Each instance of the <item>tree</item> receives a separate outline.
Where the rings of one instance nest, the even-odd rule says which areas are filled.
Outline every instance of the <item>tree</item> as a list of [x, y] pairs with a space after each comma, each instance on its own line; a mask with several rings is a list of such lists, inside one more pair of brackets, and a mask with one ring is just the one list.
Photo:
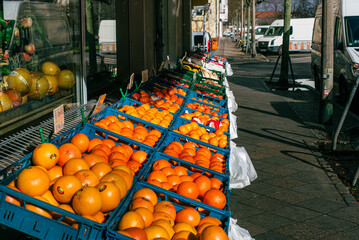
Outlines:
[[291, 0], [285, 0], [284, 7], [284, 31], [283, 36], [282, 55], [281, 68], [279, 81], [278, 82], [279, 87], [287, 88], [288, 86], [288, 73], [289, 67], [288, 69], [289, 53], [289, 46], [290, 28], [291, 8]]
[[293, 3], [293, 16], [297, 18], [306, 18], [313, 17], [315, 16], [316, 6], [313, 0], [298, 0]]

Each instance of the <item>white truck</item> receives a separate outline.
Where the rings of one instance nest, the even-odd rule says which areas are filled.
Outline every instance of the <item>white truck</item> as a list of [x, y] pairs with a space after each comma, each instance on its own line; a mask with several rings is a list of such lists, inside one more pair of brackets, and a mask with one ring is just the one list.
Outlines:
[[[356, 78], [359, 74], [359, 0], [340, 0], [335, 4], [334, 11], [334, 82], [334, 94], [338, 97], [341, 102], [345, 103], [347, 100], [355, 82]], [[320, 78], [322, 69], [321, 65], [322, 33], [322, 5], [319, 5], [316, 13], [313, 34], [313, 43], [311, 55], [311, 65], [313, 76], [314, 76], [316, 89], [320, 89]], [[356, 94], [353, 104], [354, 106], [358, 106], [359, 102], [358, 92]]]
[[[314, 18], [303, 18], [299, 19], [290, 19], [290, 31], [291, 33], [290, 38], [289, 51], [299, 51], [310, 52], [311, 50], [312, 34], [313, 32]], [[266, 32], [263, 37], [258, 40], [258, 44], [257, 48], [259, 52], [264, 53], [270, 52], [275, 53], [281, 54], [282, 52], [284, 21], [283, 19], [279, 19], [274, 21]]]
[[100, 55], [105, 54], [116, 54], [116, 20], [103, 20], [100, 22], [99, 29], [98, 37], [99, 41], [99, 53]]

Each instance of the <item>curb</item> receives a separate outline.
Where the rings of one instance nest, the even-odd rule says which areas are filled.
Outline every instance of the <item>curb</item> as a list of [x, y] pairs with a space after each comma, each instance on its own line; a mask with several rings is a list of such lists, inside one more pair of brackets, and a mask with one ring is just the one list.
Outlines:
[[342, 197], [345, 202], [348, 206], [358, 206], [358, 203], [354, 197], [349, 191], [338, 177], [326, 160], [323, 157], [316, 146], [304, 140], [303, 141], [304, 143], [312, 153], [313, 155], [317, 160], [320, 165], [326, 173], [328, 177], [336, 188], [338, 192]]

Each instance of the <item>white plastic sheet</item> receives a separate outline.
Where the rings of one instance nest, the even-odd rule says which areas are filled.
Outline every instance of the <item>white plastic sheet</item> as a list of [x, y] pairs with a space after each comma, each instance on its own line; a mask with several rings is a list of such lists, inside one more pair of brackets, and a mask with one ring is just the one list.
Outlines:
[[232, 76], [233, 75], [233, 71], [230, 64], [227, 62], [225, 66], [226, 68], [227, 76]]
[[251, 160], [247, 152], [244, 147], [237, 147], [233, 141], [230, 141], [231, 152], [229, 161], [230, 179], [230, 184], [229, 188], [232, 189], [244, 188], [257, 178], [257, 174], [255, 170]]
[[230, 120], [230, 139], [232, 140], [238, 138], [237, 129], [237, 121], [236, 123], [237, 118], [234, 114], [230, 112], [229, 114]]
[[237, 225], [237, 220], [230, 217], [229, 230], [228, 234], [229, 240], [254, 240], [251, 236], [248, 230], [244, 229]]
[[207, 63], [203, 66], [206, 68], [210, 70], [213, 70], [218, 71], [222, 73], [225, 73], [225, 71], [224, 67], [221, 66], [211, 62], [209, 63]]
[[234, 96], [232, 91], [229, 90], [229, 88], [226, 88], [226, 92], [228, 104], [228, 108], [230, 112], [233, 112], [237, 111], [238, 107], [238, 104], [237, 104]]

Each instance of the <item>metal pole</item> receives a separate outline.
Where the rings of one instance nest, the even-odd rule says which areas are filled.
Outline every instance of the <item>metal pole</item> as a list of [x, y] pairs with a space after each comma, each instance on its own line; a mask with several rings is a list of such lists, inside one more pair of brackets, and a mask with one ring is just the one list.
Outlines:
[[288, 58], [290, 66], [291, 73], [293, 81], [293, 87], [292, 91], [294, 91], [295, 83], [294, 73], [292, 64], [291, 59], [289, 54]]
[[255, 30], [256, 22], [255, 24], [256, 14], [256, 8], [255, 10], [256, 5], [256, 1], [254, 0], [252, 0], [252, 34], [251, 32], [252, 36], [251, 38], [252, 48], [252, 58], [255, 58], [257, 53], [256, 53], [255, 36]]
[[281, 56], [281, 54], [279, 54], [274, 68], [270, 79], [269, 83], [271, 83], [273, 78], [278, 64]]
[[335, 150], [336, 150], [337, 144], [337, 139], [341, 130], [346, 117], [353, 99], [356, 93], [357, 87], [358, 89], [359, 81], [359, 75], [356, 79], [355, 85], [354, 86], [349, 97], [348, 101], [346, 105], [343, 113], [340, 120], [337, 128], [334, 135], [333, 140], [333, 144], [332, 149]]

